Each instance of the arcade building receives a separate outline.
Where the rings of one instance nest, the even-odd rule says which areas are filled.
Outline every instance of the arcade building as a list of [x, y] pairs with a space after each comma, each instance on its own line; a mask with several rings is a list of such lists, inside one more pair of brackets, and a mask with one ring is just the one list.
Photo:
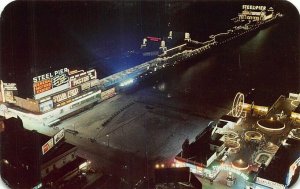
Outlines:
[[183, 143], [182, 150], [175, 158], [176, 167], [189, 167], [192, 172], [205, 179], [209, 179], [212, 183], [216, 180], [228, 186], [232, 186], [239, 182], [249, 188], [268, 188], [283, 189], [291, 186], [298, 180], [300, 164], [300, 124], [296, 115], [300, 102], [300, 94], [290, 93], [289, 97], [281, 96], [270, 106], [260, 106], [253, 103], [245, 103], [243, 93], [238, 93], [235, 98], [230, 112], [226, 115], [222, 116], [219, 120], [208, 125], [206, 129], [196, 137], [194, 142], [190, 143]]

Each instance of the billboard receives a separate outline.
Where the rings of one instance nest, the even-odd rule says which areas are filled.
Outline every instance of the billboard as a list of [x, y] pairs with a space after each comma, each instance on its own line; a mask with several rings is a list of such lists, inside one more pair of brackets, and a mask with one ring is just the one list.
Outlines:
[[245, 10], [250, 10], [265, 11], [266, 10], [266, 6], [251, 5], [242, 5], [242, 9]]
[[44, 74], [33, 78], [33, 88], [35, 99], [39, 99], [44, 97], [66, 89], [69, 87], [69, 78], [67, 74], [69, 70], [66, 68], [64, 68], [53, 72]]
[[17, 90], [16, 83], [5, 83], [1, 81], [3, 80], [0, 80], [0, 102], [4, 102], [15, 103], [14, 96], [17, 94]]
[[43, 102], [39, 104], [40, 112], [46, 112], [52, 109], [53, 109], [53, 101], [52, 100], [48, 100], [48, 101]]
[[93, 70], [90, 70], [86, 72], [82, 72], [74, 75], [70, 77], [70, 87], [73, 87], [78, 86], [89, 81], [93, 80], [97, 78], [96, 70], [95, 69], [91, 69]]
[[53, 139], [54, 137], [54, 144], [56, 144], [61, 140], [64, 138], [64, 129], [60, 130], [56, 135], [54, 135]]
[[34, 77], [33, 79], [33, 83], [35, 83], [48, 79], [52, 79], [52, 78], [57, 76], [62, 75], [65, 73], [68, 73], [69, 69], [68, 71], [68, 68], [64, 68], [59, 70], [58, 70], [51, 73], [47, 73], [39, 76]]
[[64, 84], [58, 87], [55, 87], [47, 91], [41, 92], [43, 93], [35, 94], [34, 96], [36, 100], [40, 100], [44, 98], [44, 97], [48, 97], [56, 93], [58, 93], [65, 90], [69, 88], [69, 83], [65, 83], [67, 84]]
[[3, 83], [3, 88], [4, 90], [15, 91], [17, 90], [16, 83]]
[[77, 96], [80, 94], [80, 90], [79, 87], [77, 87], [72, 89], [71, 89], [62, 93], [56, 95], [52, 97], [53, 102], [56, 107], [58, 107], [66, 104], [72, 102], [72, 98]]
[[48, 79], [41, 81], [33, 84], [34, 92], [34, 94], [39, 94], [47, 91], [52, 89], [52, 81], [51, 79]]
[[86, 83], [81, 84], [81, 89], [82, 91], [87, 90], [95, 86], [99, 85], [99, 83], [100, 83], [98, 79], [94, 79], [94, 80], [86, 82]]
[[50, 140], [45, 143], [42, 147], [42, 153], [43, 155], [49, 151], [54, 145], [53, 140], [53, 138], [50, 139]]
[[110, 89], [109, 89], [105, 91], [104, 90], [101, 94], [101, 100], [104, 100], [112, 97], [116, 94], [115, 89], [116, 88], [112, 88]]
[[15, 103], [13, 91], [4, 91], [4, 95], [5, 101], [12, 103]]

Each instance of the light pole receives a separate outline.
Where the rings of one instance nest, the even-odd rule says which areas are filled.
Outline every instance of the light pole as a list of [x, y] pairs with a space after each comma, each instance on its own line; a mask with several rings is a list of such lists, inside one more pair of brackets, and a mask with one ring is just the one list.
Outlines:
[[109, 148], [109, 134], [106, 135], [107, 139], [107, 145]]

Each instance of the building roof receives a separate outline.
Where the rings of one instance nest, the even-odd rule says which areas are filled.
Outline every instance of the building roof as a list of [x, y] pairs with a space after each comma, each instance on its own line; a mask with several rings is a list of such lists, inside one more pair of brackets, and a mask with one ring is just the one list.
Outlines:
[[219, 123], [217, 125], [218, 128], [222, 128], [228, 123], [224, 121], [219, 121]]
[[216, 145], [217, 146], [221, 146], [224, 142], [220, 140], [223, 135], [215, 132], [211, 137], [210, 144]]
[[197, 140], [192, 143], [188, 146], [186, 150], [183, 151], [183, 153], [180, 153], [176, 156], [179, 157], [190, 160], [194, 162], [201, 163], [205, 165], [206, 165], [207, 161], [215, 152], [216, 151], [210, 150], [210, 143], [212, 143], [211, 135], [212, 129], [210, 126], [209, 129], [205, 129], [197, 139]]
[[282, 145], [278, 150], [273, 159], [270, 163], [266, 168], [261, 170], [258, 174], [257, 177], [263, 178], [268, 180], [276, 182], [281, 184], [286, 185], [286, 178], [289, 171], [289, 167], [299, 158], [300, 154], [300, 140], [299, 140], [288, 138], [286, 142], [289, 145]]
[[238, 122], [240, 118], [228, 115], [224, 115], [219, 119], [226, 122], [230, 122], [237, 123]]
[[62, 179], [65, 174], [66, 176], [66, 174], [74, 171], [75, 170], [79, 169], [79, 165], [80, 165], [86, 161], [86, 160], [80, 157], [77, 157], [75, 160], [68, 163], [64, 166], [61, 168], [51, 172], [51, 173], [47, 175], [44, 179], [45, 182], [56, 182], [58, 180]]

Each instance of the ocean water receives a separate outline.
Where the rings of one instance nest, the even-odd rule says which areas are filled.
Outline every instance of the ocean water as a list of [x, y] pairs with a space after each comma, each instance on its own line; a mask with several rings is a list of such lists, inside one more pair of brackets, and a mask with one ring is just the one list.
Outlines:
[[[175, 3], [157, 2], [16, 2], [7, 7], [1, 18], [1, 77], [7, 82], [17, 82], [20, 96], [27, 97], [32, 96], [32, 77], [66, 67], [72, 69], [81, 68], [85, 69], [96, 68], [99, 78], [106, 76], [142, 63], [146, 59], [134, 57], [130, 52], [137, 52], [144, 36], [162, 37], [167, 35], [170, 30], [182, 32], [190, 32], [192, 39], [203, 41], [207, 40], [210, 34], [226, 31], [232, 25], [230, 18], [234, 17], [241, 9], [242, 1], [227, 2], [189, 1]], [[263, 30], [246, 39], [222, 48], [206, 57], [199, 57], [196, 64], [189, 65], [177, 72], [174, 78], [170, 72], [170, 78], [163, 79], [171, 83], [183, 83], [181, 88], [191, 88], [191, 95], [196, 96], [200, 94], [216, 94], [230, 96], [238, 90], [247, 92], [254, 87], [257, 94], [264, 93], [276, 96], [290, 92], [299, 92], [299, 15], [290, 4], [273, 2], [272, 6], [286, 14], [282, 21]]]

